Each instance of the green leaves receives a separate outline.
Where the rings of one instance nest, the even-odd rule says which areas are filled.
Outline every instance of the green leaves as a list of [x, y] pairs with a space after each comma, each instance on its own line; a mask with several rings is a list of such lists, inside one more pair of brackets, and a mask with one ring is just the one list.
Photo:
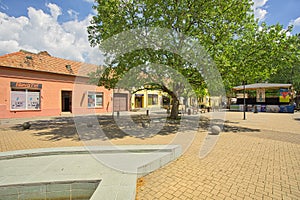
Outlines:
[[[113, 48], [118, 44], [111, 44], [110, 47], [101, 45], [106, 40], [121, 32], [143, 27], [146, 33], [152, 27], [165, 28], [195, 39], [197, 43], [202, 45], [216, 64], [223, 79], [224, 84], [228, 90], [245, 80], [249, 83], [262, 82], [284, 82], [291, 81], [295, 83], [298, 79], [296, 74], [299, 64], [299, 36], [287, 37], [286, 32], [280, 24], [268, 26], [264, 23], [260, 24], [254, 19], [253, 12], [251, 8], [252, 1], [244, 0], [211, 1], [203, 0], [194, 1], [190, 0], [181, 0], [177, 1], [169, 0], [160, 1], [146, 0], [97, 0], [94, 8], [98, 14], [94, 16], [88, 29], [89, 41], [92, 46], [99, 46], [102, 51], [108, 55], [121, 52], [121, 49]], [[135, 67], [149, 63], [154, 63], [168, 66], [180, 73], [186, 78], [198, 95], [205, 95], [207, 84], [201, 73], [201, 64], [196, 68], [178, 54], [151, 46], [146, 48], [130, 52], [116, 58], [108, 56], [109, 63], [107, 69], [94, 77], [98, 76], [99, 84], [112, 89], [126, 73]], [[293, 78], [282, 77], [285, 71], [293, 72]], [[174, 45], [180, 49], [180, 41], [174, 41]], [[124, 40], [139, 40], [142, 38], [124, 38]], [[134, 43], [121, 48], [131, 48]], [[166, 72], [156, 69], [158, 73], [163, 74]], [[136, 82], [143, 81], [136, 78]]]
[[295, 90], [299, 92], [300, 90], [300, 39], [298, 35], [293, 35], [295, 36], [290, 36], [286, 38], [285, 44], [283, 46], [281, 56], [279, 61], [277, 62], [280, 64], [278, 68], [277, 67], [270, 76], [270, 81], [274, 82], [285, 83], [292, 83], [294, 87]]
[[[106, 52], [105, 47], [101, 46], [101, 42], [117, 34], [127, 30], [143, 27], [160, 27], [175, 31], [182, 34], [196, 38], [201, 45], [206, 49], [216, 62], [221, 72], [225, 74], [232, 65], [232, 57], [229, 53], [234, 53], [235, 49], [230, 44], [234, 38], [238, 38], [243, 32], [245, 26], [252, 20], [252, 16], [248, 14], [251, 10], [251, 3], [247, 0], [211, 1], [203, 0], [196, 1], [186, 0], [175, 1], [171, 0], [158, 1], [146, 0], [98, 0], [94, 8], [97, 10], [98, 14], [94, 16], [91, 22], [92, 25], [88, 27], [89, 39], [92, 46], [99, 46], [103, 52]], [[133, 52], [129, 55], [125, 55], [119, 58], [114, 69], [114, 79], [120, 78], [123, 73], [140, 64], [150, 62], [154, 62], [168, 65], [184, 75], [190, 82], [195, 90], [206, 87], [206, 85], [201, 73], [193, 71], [189, 64], [181, 58], [166, 51], [157, 51], [149, 53], [148, 49], [137, 52]], [[100, 84], [109, 85], [102, 82], [105, 80], [109, 81], [109, 79], [104, 78]]]
[[296, 43], [292, 38], [287, 36], [288, 30], [284, 30], [281, 25], [277, 24], [276, 25], [268, 26], [264, 23], [259, 25], [250, 21], [246, 27], [245, 31], [239, 37], [233, 38], [231, 42], [226, 47], [221, 55], [216, 54], [215, 59], [219, 64], [224, 66], [219, 69], [223, 72], [222, 68], [226, 68], [227, 70], [222, 76], [228, 84], [228, 88], [239, 85], [245, 80], [249, 83], [276, 81], [270, 78], [283, 67], [288, 67], [291, 63], [291, 58], [293, 50], [290, 49], [290, 45]]

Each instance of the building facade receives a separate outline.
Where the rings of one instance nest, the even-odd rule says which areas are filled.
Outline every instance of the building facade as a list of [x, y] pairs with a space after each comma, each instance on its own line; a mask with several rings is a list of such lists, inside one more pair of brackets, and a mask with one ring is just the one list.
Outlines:
[[46, 52], [33, 53], [22, 50], [17, 52], [0, 56], [0, 118], [25, 118], [41, 116], [59, 116], [65, 113], [71, 113], [77, 115], [105, 113], [112, 111], [113, 91], [91, 84], [88, 74], [96, 70], [98, 66], [54, 57]]
[[131, 95], [131, 107], [132, 109], [147, 108], [161, 108], [165, 106], [169, 106], [170, 103], [170, 99], [166, 93], [156, 90], [141, 90]]
[[[166, 93], [158, 90], [141, 90], [131, 95], [131, 109], [148, 108], [161, 108], [170, 109], [172, 100], [170, 96]], [[220, 97], [214, 98], [215, 97], [210, 97], [206, 95], [199, 100], [198, 98], [194, 97], [179, 97], [179, 110], [185, 112], [187, 108], [190, 108], [197, 109], [201, 107], [201, 105], [204, 107], [210, 107], [212, 103], [218, 104]]]

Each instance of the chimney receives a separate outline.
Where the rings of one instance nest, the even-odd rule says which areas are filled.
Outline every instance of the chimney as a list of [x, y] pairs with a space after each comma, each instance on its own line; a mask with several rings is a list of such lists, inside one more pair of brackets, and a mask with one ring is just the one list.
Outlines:
[[51, 56], [47, 51], [40, 51], [38, 54], [38, 55]]

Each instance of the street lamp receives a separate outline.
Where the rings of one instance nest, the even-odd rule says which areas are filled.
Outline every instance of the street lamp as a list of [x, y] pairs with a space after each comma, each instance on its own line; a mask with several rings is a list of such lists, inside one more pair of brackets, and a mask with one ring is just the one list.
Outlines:
[[243, 84], [243, 120], [246, 120], [246, 102], [245, 91], [245, 87], [246, 83], [244, 79]]

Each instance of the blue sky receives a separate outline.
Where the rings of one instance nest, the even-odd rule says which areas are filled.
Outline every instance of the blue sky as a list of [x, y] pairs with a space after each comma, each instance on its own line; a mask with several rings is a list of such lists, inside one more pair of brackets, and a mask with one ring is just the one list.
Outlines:
[[268, 25], [276, 24], [277, 23], [282, 24], [285, 29], [288, 25], [293, 24], [294, 28], [292, 34], [300, 33], [300, 0], [255, 0], [255, 5], [258, 5], [257, 9], [255, 9], [260, 11], [256, 12], [255, 12], [257, 17], [261, 19], [261, 21], [265, 21]]
[[[92, 4], [93, 6], [93, 1], [91, 0], [55, 0], [0, 0], [1, 4], [0, 8], [0, 12], [4, 12], [10, 16], [18, 17], [22, 16], [26, 16], [28, 12], [28, 7], [34, 7], [34, 8], [43, 10], [46, 13], [51, 14], [50, 11], [46, 5], [50, 3], [58, 5], [61, 9], [62, 13], [63, 14], [58, 17], [58, 22], [63, 22], [71, 20], [74, 20], [74, 17], [77, 17], [78, 20], [82, 20], [86, 18], [88, 15], [93, 13]], [[73, 15], [69, 14], [71, 12]]]
[[[0, 0], [0, 21], [1, 25], [0, 32], [0, 55], [17, 51], [21, 49], [37, 52], [47, 50], [51, 55], [64, 58], [69, 59], [98, 64], [102, 62], [102, 57], [97, 48], [90, 47], [87, 38], [86, 28], [89, 24], [90, 19], [95, 13], [92, 8], [93, 0]], [[285, 28], [289, 25], [294, 24], [294, 31], [290, 34], [300, 33], [300, 0], [253, 0], [254, 4], [253, 8], [255, 15], [261, 22], [265, 22], [269, 25], [279, 23]]]

